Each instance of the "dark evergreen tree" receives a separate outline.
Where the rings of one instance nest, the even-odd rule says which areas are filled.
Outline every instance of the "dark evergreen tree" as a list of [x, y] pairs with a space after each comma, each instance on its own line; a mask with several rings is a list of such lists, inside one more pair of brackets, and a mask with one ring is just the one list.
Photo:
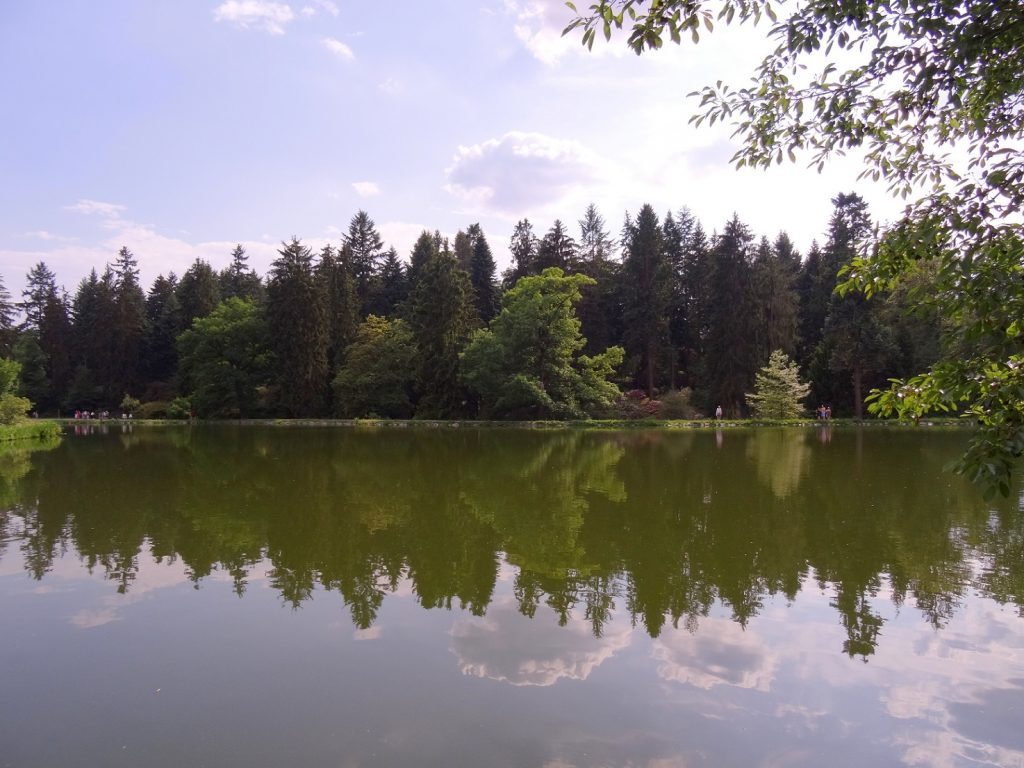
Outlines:
[[113, 267], [114, 281], [114, 299], [116, 315], [114, 323], [112, 379], [108, 382], [108, 392], [119, 403], [124, 394], [138, 394], [141, 383], [141, 358], [145, 336], [146, 316], [145, 297], [140, 285], [137, 260], [127, 247], [122, 247]]
[[380, 274], [378, 286], [373, 305], [373, 313], [381, 317], [392, 317], [397, 315], [399, 308], [408, 296], [408, 283], [405, 268], [394, 248], [390, 248], [385, 255]]
[[685, 333], [682, 342], [682, 368], [686, 372], [688, 384], [695, 390], [695, 401], [707, 406], [707, 371], [705, 346], [710, 332], [711, 308], [709, 299], [711, 291], [712, 261], [710, 244], [701, 224], [697, 221], [683, 255], [682, 276], [681, 281], [684, 292], [685, 308]]
[[669, 272], [668, 337], [669, 343], [667, 348], [670, 389], [678, 388], [678, 376], [683, 357], [683, 347], [686, 336], [686, 320], [685, 259], [686, 251], [693, 234], [696, 221], [686, 208], [680, 210], [676, 218], [668, 211], [662, 226], [663, 245]]
[[709, 318], [708, 336], [705, 343], [705, 362], [707, 373], [707, 402], [703, 403], [705, 409], [721, 404], [727, 412], [736, 413], [743, 408], [745, 393], [753, 388], [754, 374], [758, 366], [755, 358], [754, 317], [751, 289], [751, 265], [753, 236], [748, 228], [734, 215], [716, 241], [712, 251], [712, 267], [708, 300]]
[[804, 369], [808, 370], [811, 358], [821, 337], [827, 310], [827, 301], [823, 304], [820, 299], [818, 288], [821, 278], [823, 257], [821, 249], [815, 239], [800, 267], [796, 280], [796, 289], [799, 302], [798, 325], [798, 339], [796, 360]]
[[336, 253], [330, 246], [325, 246], [321, 252], [317, 270], [317, 277], [324, 293], [329, 339], [327, 352], [329, 378], [330, 382], [345, 363], [345, 350], [355, 339], [359, 323], [359, 301], [352, 269], [351, 250], [344, 244]]
[[182, 327], [188, 330], [195, 318], [208, 316], [220, 301], [220, 287], [218, 277], [209, 263], [198, 257], [178, 281], [177, 296], [181, 311]]
[[160, 275], [154, 280], [146, 300], [146, 335], [144, 345], [145, 352], [142, 372], [144, 381], [159, 390], [148, 392], [147, 396], [152, 399], [166, 399], [170, 392], [168, 384], [174, 378], [178, 365], [176, 338], [183, 331], [181, 311], [176, 293], [177, 279], [173, 272], [166, 277]]
[[616, 294], [618, 263], [613, 256], [615, 243], [605, 228], [605, 222], [598, 212], [595, 205], [590, 204], [579, 222], [580, 236], [578, 247], [579, 271], [594, 280], [595, 284], [581, 286], [582, 295], [577, 311], [585, 343], [584, 352], [589, 355], [598, 354], [616, 342], [620, 335], [621, 313]]
[[12, 301], [11, 296], [0, 276], [0, 357], [10, 357], [16, 332], [15, 324], [16, 308]]
[[113, 270], [108, 266], [100, 278], [93, 269], [88, 277], [81, 282], [72, 303], [73, 336], [75, 344], [75, 370], [68, 398], [68, 407], [94, 409], [109, 405], [108, 383], [111, 379], [114, 361], [113, 342], [115, 331], [116, 307]]
[[556, 267], [568, 274], [578, 271], [577, 244], [569, 234], [560, 220], [556, 219], [551, 228], [538, 243], [532, 268], [534, 274], [540, 274], [545, 268]]
[[361, 317], [371, 308], [372, 296], [382, 263], [385, 257], [383, 243], [374, 222], [365, 211], [359, 210], [350, 221], [347, 234], [343, 238], [343, 243], [350, 249], [352, 270], [356, 283], [356, 288], [361, 304]]
[[512, 287], [520, 277], [530, 274], [539, 274], [535, 264], [538, 244], [537, 239], [533, 232], [532, 224], [525, 217], [516, 224], [510, 240], [509, 250], [512, 262], [510, 266], [503, 274], [502, 286], [506, 290]]
[[272, 335], [272, 343], [277, 365], [278, 398], [283, 411], [291, 417], [313, 417], [325, 415], [327, 405], [329, 329], [323, 288], [315, 277], [312, 253], [296, 237], [289, 243], [283, 243], [277, 259], [273, 262], [267, 287], [267, 319]]
[[668, 309], [670, 304], [671, 270], [665, 257], [663, 236], [657, 216], [650, 205], [645, 204], [638, 213], [635, 223], [627, 218], [623, 241], [624, 255], [621, 277], [622, 285], [624, 336], [627, 355], [634, 363], [635, 383], [645, 389], [649, 397], [653, 395], [664, 365], [665, 352], [668, 340]]
[[50, 298], [57, 293], [56, 275], [44, 262], [40, 261], [31, 268], [26, 277], [26, 286], [22, 293], [23, 299], [19, 306], [24, 314], [23, 328], [38, 330], [45, 307]]
[[262, 299], [263, 287], [261, 279], [248, 265], [248, 256], [241, 244], [237, 244], [233, 251], [231, 264], [221, 272], [219, 278], [220, 296], [222, 300], [234, 297], [258, 301]]
[[[799, 303], [794, 283], [796, 276], [793, 267], [793, 253], [789, 252], [780, 257], [767, 238], [762, 238], [757, 249], [752, 272], [752, 296], [754, 304], [755, 345], [754, 360], [759, 365], [765, 364], [773, 351], [782, 350], [788, 357], [795, 353], [797, 325]], [[780, 235], [784, 246], [791, 249], [791, 244], [785, 235]]]
[[466, 272], [460, 268], [453, 254], [445, 249], [426, 264], [412, 297], [411, 324], [416, 345], [415, 372], [416, 391], [418, 396], [417, 416], [425, 418], [453, 418], [463, 415], [467, 409], [467, 395], [458, 378], [459, 356], [476, 324], [472, 285]]
[[474, 302], [481, 321], [485, 325], [495, 317], [500, 307], [500, 302], [496, 277], [496, 265], [491, 250], [480, 225], [477, 223], [470, 226], [467, 231], [472, 247], [472, 255], [469, 272], [474, 294]]
[[441, 239], [440, 234], [436, 231], [432, 234], [424, 229], [418, 238], [411, 253], [409, 266], [407, 274], [410, 291], [414, 290], [424, 267], [430, 259], [439, 252]]
[[469, 234], [465, 231], [459, 230], [456, 234], [452, 246], [455, 258], [460, 267], [469, 274], [471, 267], [473, 251], [472, 242]]

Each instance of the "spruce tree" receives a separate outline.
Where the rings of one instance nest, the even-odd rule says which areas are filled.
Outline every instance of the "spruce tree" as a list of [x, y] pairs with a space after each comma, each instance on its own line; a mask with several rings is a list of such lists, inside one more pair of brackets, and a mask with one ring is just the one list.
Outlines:
[[618, 264], [613, 253], [615, 243], [606, 230], [604, 221], [594, 204], [590, 204], [579, 222], [580, 234], [578, 247], [579, 271], [595, 282], [581, 286], [581, 297], [577, 312], [581, 325], [581, 332], [585, 340], [585, 350], [587, 354], [596, 354], [610, 347], [618, 337], [621, 314], [615, 294]]
[[124, 394], [137, 394], [141, 383], [140, 369], [146, 322], [145, 296], [139, 283], [138, 261], [127, 247], [122, 247], [113, 266], [114, 282], [114, 299], [116, 316], [114, 322], [112, 379], [109, 383], [109, 390], [118, 403]]
[[378, 287], [373, 305], [373, 313], [381, 317], [393, 317], [397, 315], [399, 308], [408, 297], [408, 284], [405, 267], [399, 258], [396, 250], [392, 246], [385, 255], [380, 274]]
[[560, 220], [556, 219], [551, 228], [544, 236], [537, 245], [536, 254], [532, 268], [535, 274], [539, 274], [545, 269], [553, 267], [561, 269], [564, 273], [571, 273], [577, 271], [578, 266], [577, 245]]
[[[146, 298], [146, 314], [147, 318], [146, 335], [144, 345], [145, 353], [142, 373], [145, 382], [151, 383], [159, 382], [165, 384], [171, 381], [177, 370], [178, 360], [176, 341], [177, 337], [183, 330], [180, 306], [176, 295], [177, 279], [173, 272], [166, 277], [160, 274], [154, 281]], [[162, 399], [169, 393], [166, 386], [162, 392], [155, 393]]]
[[473, 250], [469, 273], [474, 295], [474, 302], [481, 321], [485, 325], [496, 316], [500, 306], [496, 276], [496, 265], [489, 245], [479, 223], [474, 223], [467, 230]]
[[529, 274], [537, 274], [535, 263], [538, 243], [529, 220], [524, 218], [516, 224], [510, 240], [509, 250], [512, 262], [510, 266], [503, 274], [502, 286], [506, 290], [514, 286], [518, 279]]
[[627, 356], [636, 361], [635, 382], [647, 391], [649, 397], [653, 396], [659, 375], [663, 369], [668, 332], [668, 311], [671, 295], [671, 272], [665, 256], [663, 236], [658, 218], [652, 207], [645, 203], [634, 221], [627, 219], [623, 240], [624, 254], [622, 271], [623, 315]]
[[770, 354], [767, 364], [755, 374], [755, 392], [745, 395], [755, 417], [769, 419], [797, 419], [805, 413], [804, 401], [809, 394], [810, 386], [800, 381], [798, 367], [780, 348]]
[[242, 244], [237, 244], [232, 253], [232, 260], [229, 266], [219, 274], [220, 296], [222, 300], [234, 297], [257, 301], [261, 300], [263, 288], [261, 279], [248, 265], [248, 257]]
[[209, 315], [220, 301], [220, 287], [218, 277], [209, 263], [198, 257], [178, 281], [177, 296], [181, 311], [183, 329], [189, 329], [194, 319]]
[[10, 357], [16, 331], [14, 320], [16, 313], [16, 308], [12, 301], [11, 296], [0, 276], [0, 357]]
[[352, 272], [350, 249], [343, 244], [337, 252], [328, 245], [322, 249], [316, 269], [316, 274], [325, 298], [325, 308], [329, 333], [328, 350], [328, 377], [330, 382], [345, 363], [345, 349], [354, 341], [359, 323], [359, 301]]
[[23, 299], [19, 306], [24, 314], [23, 328], [32, 329], [38, 329], [41, 321], [45, 306], [51, 297], [57, 293], [56, 275], [44, 262], [40, 261], [32, 267], [26, 276], [26, 286], [22, 293]]
[[[759, 361], [767, 360], [772, 351], [782, 349], [787, 355], [795, 353], [798, 312], [798, 299], [794, 285], [795, 277], [792, 264], [793, 253], [786, 253], [781, 258], [766, 238], [762, 238], [757, 248], [752, 271], [752, 288], [755, 313], [755, 359]], [[787, 237], [784, 241], [784, 247], [789, 244]]]
[[343, 244], [349, 247], [351, 254], [351, 266], [356, 283], [356, 288], [361, 304], [361, 317], [369, 310], [375, 285], [385, 254], [382, 240], [374, 222], [365, 211], [359, 210], [350, 221], [347, 233], [343, 236]]
[[440, 236], [438, 232], [432, 233], [424, 230], [418, 238], [410, 255], [409, 267], [407, 273], [410, 291], [414, 290], [421, 274], [428, 261], [440, 251]]
[[458, 380], [459, 356], [475, 326], [476, 313], [473, 304], [473, 291], [467, 274], [459, 266], [453, 254], [445, 249], [426, 263], [412, 298], [412, 311], [410, 321], [416, 343], [415, 378], [418, 401], [416, 415], [425, 418], [453, 418], [463, 415], [466, 410], [467, 394]]
[[278, 258], [272, 263], [267, 289], [267, 316], [277, 368], [278, 399], [284, 412], [291, 417], [313, 417], [325, 415], [327, 402], [329, 329], [324, 291], [316, 279], [311, 251], [294, 236], [290, 243], [282, 243]]

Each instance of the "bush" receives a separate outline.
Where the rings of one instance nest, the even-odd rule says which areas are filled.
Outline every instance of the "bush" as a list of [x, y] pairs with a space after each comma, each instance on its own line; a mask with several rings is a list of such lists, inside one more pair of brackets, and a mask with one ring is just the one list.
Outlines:
[[688, 420], [697, 417], [697, 412], [691, 403], [691, 391], [688, 387], [681, 390], [672, 390], [660, 398], [661, 406], [659, 414], [660, 418], [668, 420]]
[[170, 404], [167, 411], [167, 417], [173, 419], [190, 419], [192, 410], [191, 402], [186, 397], [176, 397]]
[[31, 403], [28, 399], [11, 394], [4, 394], [0, 396], [0, 424], [5, 425], [12, 425], [22, 421], [31, 407]]
[[170, 403], [158, 400], [144, 403], [134, 411], [139, 419], [160, 419], [169, 418]]

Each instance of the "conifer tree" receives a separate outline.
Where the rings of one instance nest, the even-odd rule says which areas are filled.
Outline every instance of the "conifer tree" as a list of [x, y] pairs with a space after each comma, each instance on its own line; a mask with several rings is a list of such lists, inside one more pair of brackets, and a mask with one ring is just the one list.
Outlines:
[[315, 417], [325, 414], [329, 368], [327, 358], [329, 329], [323, 289], [316, 279], [311, 250], [294, 237], [290, 243], [282, 243], [278, 258], [273, 262], [267, 287], [267, 320], [272, 332], [272, 344], [277, 366], [278, 399], [284, 412], [292, 417]]
[[520, 278], [529, 274], [536, 274], [537, 239], [533, 232], [533, 228], [529, 220], [525, 218], [516, 223], [511, 239], [509, 247], [512, 263], [503, 275], [502, 285], [505, 290], [511, 288]]
[[26, 286], [22, 293], [23, 299], [19, 306], [24, 314], [23, 328], [38, 330], [46, 304], [51, 297], [57, 293], [56, 275], [44, 262], [40, 261], [31, 268], [26, 277]]
[[10, 357], [16, 331], [14, 320], [16, 312], [11, 296], [0, 276], [0, 357]]
[[209, 315], [220, 301], [220, 285], [216, 274], [209, 263], [198, 257], [178, 281], [177, 296], [181, 311], [182, 327], [188, 330], [194, 319]]
[[141, 383], [140, 369], [146, 321], [145, 297], [139, 283], [138, 261], [127, 247], [122, 247], [113, 266], [114, 284], [114, 299], [116, 315], [114, 323], [112, 380], [108, 384], [108, 390], [118, 403], [123, 395], [136, 393]]
[[381, 269], [378, 286], [373, 307], [374, 313], [380, 317], [392, 317], [397, 315], [399, 308], [408, 296], [408, 284], [405, 267], [399, 258], [396, 250], [392, 247], [386, 252]]
[[425, 229], [417, 239], [410, 256], [409, 267], [407, 273], [410, 291], [414, 290], [424, 267], [430, 259], [440, 251], [440, 234], [436, 232], [432, 234]]
[[[759, 361], [766, 360], [772, 351], [780, 349], [788, 355], [795, 353], [798, 312], [798, 300], [794, 284], [795, 275], [792, 265], [792, 254], [787, 253], [780, 257], [767, 239], [763, 237], [758, 246], [752, 269], [752, 288], [755, 316], [755, 359]], [[784, 247], [791, 247], [787, 237], [783, 243]]]
[[475, 223], [467, 229], [473, 251], [469, 271], [470, 279], [474, 293], [474, 302], [481, 322], [486, 325], [497, 313], [500, 305], [496, 280], [496, 265], [489, 245], [479, 224]]
[[160, 382], [165, 384], [171, 381], [177, 371], [178, 361], [176, 338], [183, 331], [180, 307], [176, 293], [177, 279], [173, 272], [166, 277], [160, 274], [154, 281], [146, 298], [146, 310], [147, 322], [144, 346], [145, 352], [143, 370], [143, 378], [147, 383]]
[[798, 418], [805, 413], [804, 401], [810, 391], [810, 386], [800, 381], [798, 367], [780, 348], [770, 354], [767, 364], [755, 374], [755, 392], [745, 395], [755, 417], [769, 419], [791, 419]]
[[742, 406], [744, 393], [750, 387], [756, 367], [751, 287], [751, 249], [753, 236], [748, 228], [734, 215], [718, 238], [712, 251], [712, 265], [709, 296], [709, 318], [708, 337], [705, 343], [707, 374], [708, 400], [704, 405], [709, 408], [712, 402], [723, 405], [727, 410], [734, 411]]
[[343, 237], [343, 244], [349, 247], [351, 254], [351, 267], [356, 283], [356, 288], [361, 304], [361, 316], [366, 314], [370, 307], [374, 289], [385, 254], [382, 240], [374, 222], [365, 211], [359, 210], [350, 221], [347, 233]]
[[624, 253], [622, 273], [623, 315], [627, 356], [636, 360], [636, 383], [646, 389], [649, 397], [653, 395], [662, 367], [668, 332], [668, 310], [670, 299], [670, 268], [665, 258], [663, 237], [658, 218], [651, 206], [645, 203], [634, 221], [627, 219], [623, 241]]
[[467, 394], [458, 380], [459, 356], [476, 324], [472, 287], [465, 271], [460, 268], [453, 254], [445, 249], [426, 263], [412, 298], [412, 311], [410, 321], [416, 343], [415, 374], [416, 390], [418, 395], [417, 416], [425, 418], [451, 418], [463, 415], [466, 409]]
[[556, 219], [551, 228], [538, 243], [532, 269], [538, 274], [551, 267], [556, 267], [567, 273], [576, 272], [578, 267], [577, 245], [560, 220]]
[[222, 300], [234, 297], [259, 301], [262, 297], [262, 282], [257, 274], [248, 265], [248, 257], [242, 244], [237, 244], [232, 253], [232, 260], [229, 266], [221, 272], [219, 278], [220, 296]]
[[615, 259], [613, 251], [615, 243], [606, 230], [604, 221], [594, 204], [590, 204], [579, 222], [580, 234], [578, 249], [579, 271], [593, 280], [593, 284], [581, 285], [581, 297], [577, 311], [587, 354], [596, 354], [608, 348], [618, 339], [621, 318], [618, 303], [615, 295], [618, 263]]

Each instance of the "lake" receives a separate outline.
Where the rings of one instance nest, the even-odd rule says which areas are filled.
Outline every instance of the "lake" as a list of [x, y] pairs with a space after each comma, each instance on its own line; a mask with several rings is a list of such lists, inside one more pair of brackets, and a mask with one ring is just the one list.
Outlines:
[[132, 428], [113, 425], [72, 427], [60, 444], [28, 452], [4, 446], [0, 463], [0, 766], [639, 766], [1024, 766], [1024, 498], [1019, 478], [1009, 498], [986, 503], [976, 488], [942, 469], [963, 449], [968, 433], [955, 429], [832, 428], [599, 431], [400, 427], [368, 428], [216, 426]]

